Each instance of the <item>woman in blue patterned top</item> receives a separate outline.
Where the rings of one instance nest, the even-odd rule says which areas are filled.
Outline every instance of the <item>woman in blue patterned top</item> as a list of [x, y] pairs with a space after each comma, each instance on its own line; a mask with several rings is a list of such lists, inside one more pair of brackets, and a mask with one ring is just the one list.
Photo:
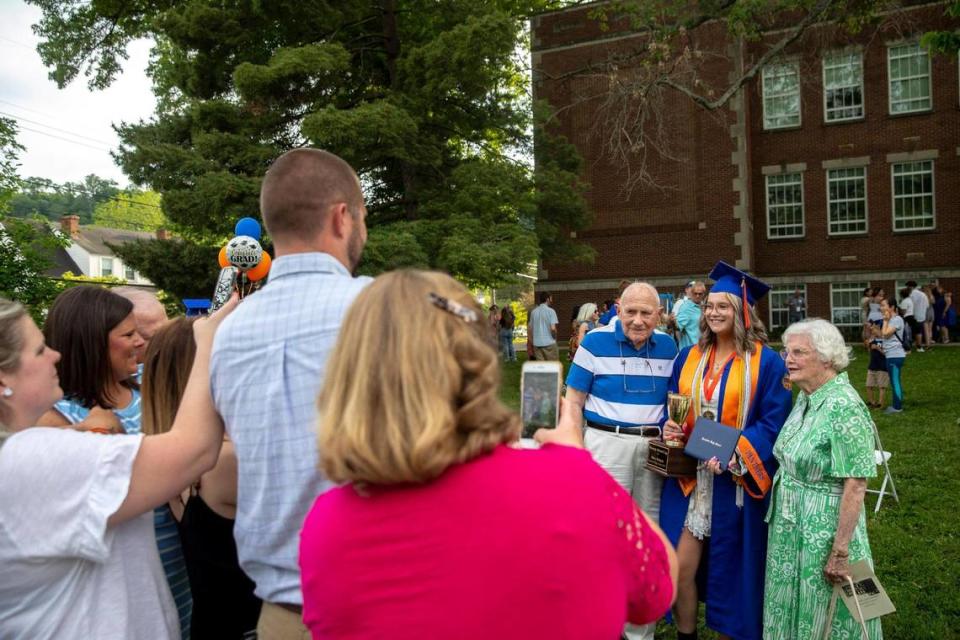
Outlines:
[[[62, 354], [57, 369], [64, 397], [39, 419], [38, 424], [48, 426], [71, 426], [79, 430], [112, 431], [89, 416], [94, 407], [112, 410], [119, 420], [125, 434], [138, 434], [141, 430], [141, 399], [137, 377], [138, 370], [137, 353], [145, 342], [137, 332], [132, 302], [102, 287], [83, 285], [68, 289], [59, 295], [53, 303], [44, 326], [45, 343]], [[189, 639], [192, 601], [186, 568], [175, 520], [165, 504], [154, 511], [154, 523], [158, 549], [165, 574], [178, 610], [183, 640]]]

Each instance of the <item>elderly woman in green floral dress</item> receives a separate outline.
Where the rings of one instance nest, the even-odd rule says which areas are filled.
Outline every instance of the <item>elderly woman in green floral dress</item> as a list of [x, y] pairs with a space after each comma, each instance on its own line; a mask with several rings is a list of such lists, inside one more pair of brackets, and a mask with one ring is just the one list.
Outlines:
[[[876, 476], [874, 427], [866, 407], [843, 371], [849, 361], [849, 352], [839, 331], [826, 320], [812, 319], [792, 324], [783, 335], [788, 378], [802, 390], [772, 450], [780, 465], [774, 480], [773, 496], [767, 516], [769, 531], [763, 627], [766, 640], [793, 640], [861, 640], [861, 627], [842, 603], [837, 605], [832, 620], [826, 619], [834, 585], [850, 574], [850, 564], [865, 559], [873, 563], [867, 535], [864, 508], [866, 478]], [[882, 639], [881, 621], [877, 618], [866, 622], [870, 640]]]

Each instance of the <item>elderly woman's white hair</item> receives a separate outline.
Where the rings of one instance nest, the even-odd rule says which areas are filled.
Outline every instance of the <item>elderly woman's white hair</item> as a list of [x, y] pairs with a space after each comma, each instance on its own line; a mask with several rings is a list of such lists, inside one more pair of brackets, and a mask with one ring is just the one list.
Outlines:
[[822, 361], [839, 373], [848, 366], [852, 349], [847, 346], [841, 332], [831, 323], [821, 318], [810, 318], [792, 324], [783, 333], [782, 340], [785, 345], [791, 337], [807, 335], [812, 346]]
[[587, 322], [591, 320], [593, 314], [597, 311], [597, 307], [595, 303], [585, 303], [580, 308], [576, 320], [578, 323], [583, 322]]

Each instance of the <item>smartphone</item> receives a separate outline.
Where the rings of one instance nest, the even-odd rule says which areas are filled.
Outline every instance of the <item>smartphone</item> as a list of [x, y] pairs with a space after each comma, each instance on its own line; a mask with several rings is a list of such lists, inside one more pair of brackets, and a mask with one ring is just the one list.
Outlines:
[[239, 270], [233, 266], [229, 266], [221, 269], [215, 288], [210, 308], [211, 313], [223, 306], [229, 299], [236, 286]]
[[563, 369], [561, 362], [551, 361], [534, 361], [523, 363], [521, 378], [521, 414], [523, 426], [523, 435], [528, 438], [539, 428], [556, 428], [559, 416], [561, 381]]

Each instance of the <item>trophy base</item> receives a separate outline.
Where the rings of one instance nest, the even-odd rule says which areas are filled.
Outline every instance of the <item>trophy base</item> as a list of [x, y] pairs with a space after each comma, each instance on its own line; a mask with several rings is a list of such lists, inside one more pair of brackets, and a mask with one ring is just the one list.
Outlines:
[[697, 459], [686, 455], [682, 447], [675, 446], [659, 441], [651, 441], [649, 444], [648, 457], [644, 467], [664, 477], [691, 477], [696, 476], [698, 463]]

